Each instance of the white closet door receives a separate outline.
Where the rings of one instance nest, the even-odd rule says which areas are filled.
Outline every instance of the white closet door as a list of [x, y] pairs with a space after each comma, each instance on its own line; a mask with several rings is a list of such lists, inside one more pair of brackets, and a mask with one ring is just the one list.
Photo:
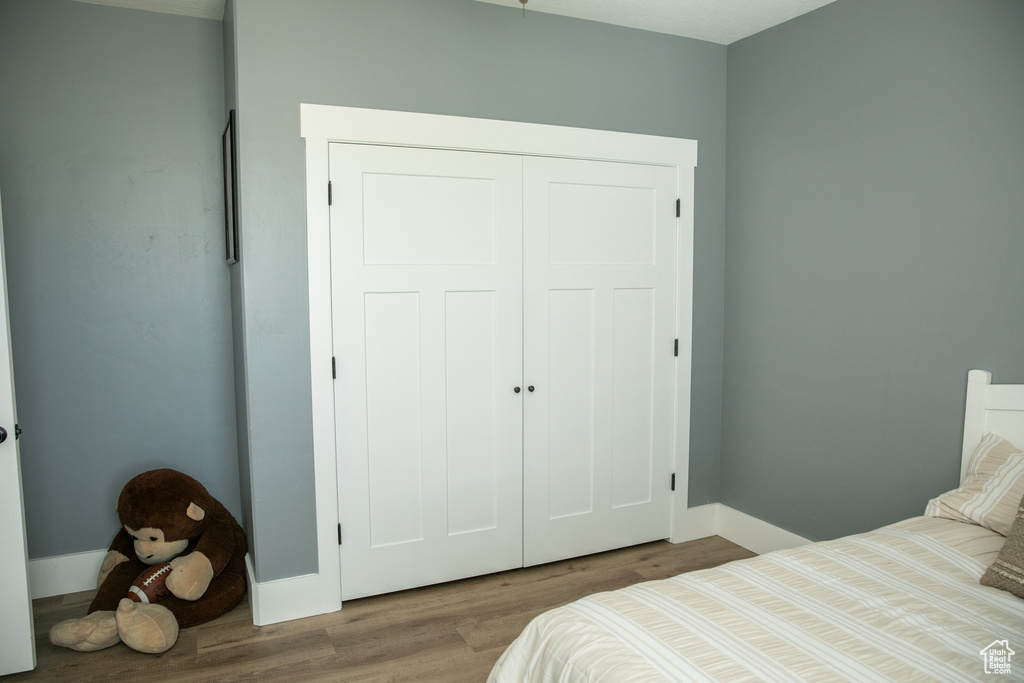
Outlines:
[[514, 391], [522, 382], [522, 159], [516, 156], [449, 151], [332, 144], [329, 158], [333, 195], [331, 214], [332, 286], [337, 374], [335, 385], [343, 600], [522, 566], [522, 394]]
[[668, 167], [549, 158], [524, 159], [524, 383], [532, 388], [525, 397], [524, 472], [524, 561], [531, 565], [668, 537], [670, 528], [675, 307], [676, 170]]
[[24, 501], [17, 436], [16, 415], [8, 311], [2, 213], [0, 210], [0, 427], [4, 430], [3, 439], [0, 443], [0, 548], [4, 548], [0, 556], [0, 613], [2, 620], [0, 627], [0, 676], [33, 669], [36, 664], [33, 612], [29, 587], [27, 543], [24, 513]]

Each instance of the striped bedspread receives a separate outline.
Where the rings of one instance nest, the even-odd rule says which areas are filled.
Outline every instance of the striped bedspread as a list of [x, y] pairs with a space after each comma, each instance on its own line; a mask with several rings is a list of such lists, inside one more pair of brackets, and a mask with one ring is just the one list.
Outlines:
[[[496, 683], [603, 681], [909, 681], [1024, 680], [1024, 600], [977, 583], [1002, 546], [1003, 537], [981, 527], [944, 519], [920, 517], [864, 534], [769, 554], [707, 570], [591, 596], [536, 617], [504, 653], [488, 679]], [[1011, 658], [1011, 677], [987, 675], [983, 651], [997, 640], [1020, 651], [1019, 663]]]

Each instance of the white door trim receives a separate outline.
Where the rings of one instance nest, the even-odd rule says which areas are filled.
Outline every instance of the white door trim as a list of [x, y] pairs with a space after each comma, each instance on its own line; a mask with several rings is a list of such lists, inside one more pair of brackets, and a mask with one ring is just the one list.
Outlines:
[[340, 556], [338, 549], [338, 503], [334, 397], [331, 361], [333, 354], [330, 247], [328, 194], [328, 142], [406, 146], [656, 164], [677, 167], [682, 205], [679, 220], [677, 326], [680, 359], [677, 364], [676, 419], [674, 442], [676, 485], [673, 501], [672, 540], [682, 540], [681, 526], [687, 505], [687, 477], [689, 457], [690, 371], [693, 241], [693, 171], [697, 161], [697, 142], [693, 140], [537, 124], [309, 104], [300, 104], [300, 131], [305, 140], [307, 193], [307, 271], [309, 295], [312, 418], [320, 594], [318, 614], [341, 609]]

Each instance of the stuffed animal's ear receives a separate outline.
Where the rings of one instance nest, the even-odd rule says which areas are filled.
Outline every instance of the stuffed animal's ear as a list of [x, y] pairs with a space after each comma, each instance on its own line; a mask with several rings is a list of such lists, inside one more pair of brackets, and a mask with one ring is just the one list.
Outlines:
[[190, 503], [186, 513], [188, 517], [196, 521], [200, 521], [204, 519], [205, 515], [205, 511], [200, 507], [194, 503]]

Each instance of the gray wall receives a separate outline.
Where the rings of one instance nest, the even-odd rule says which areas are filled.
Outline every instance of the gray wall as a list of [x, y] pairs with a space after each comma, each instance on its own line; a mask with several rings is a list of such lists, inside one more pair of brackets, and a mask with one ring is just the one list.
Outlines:
[[232, 378], [228, 271], [223, 260], [220, 135], [224, 122], [224, 79], [221, 28], [218, 22], [58, 0], [2, 0], [0, 6], [0, 188], [2, 192], [15, 377], [19, 414], [29, 554], [35, 558], [106, 548], [118, 527], [114, 507], [122, 485], [137, 473], [159, 466], [175, 467], [197, 477], [236, 515], [240, 510]]
[[243, 486], [250, 486], [256, 570], [260, 582], [316, 571], [306, 290], [304, 148], [299, 133], [299, 103], [306, 102], [503, 119], [693, 138], [700, 142], [696, 203], [694, 386], [690, 484], [692, 505], [718, 499], [723, 309], [725, 172], [725, 46], [531, 12], [463, 0], [381, 0], [354, 2], [248, 0], [231, 4], [241, 149], [242, 255], [238, 277], [243, 286], [243, 335], [234, 342], [245, 357], [247, 421], [243, 434]]
[[928, 498], [956, 485], [967, 370], [978, 367], [993, 371], [995, 382], [1024, 382], [1024, 5], [1017, 0], [843, 0], [729, 46], [725, 353], [721, 496], [724, 503], [813, 539], [830, 538], [920, 514]]
[[[145, 468], [173, 465], [201, 479], [249, 527], [260, 581], [316, 571], [305, 283], [303, 146], [298, 134], [298, 103], [309, 102], [508, 119], [698, 139], [691, 503], [722, 502], [812, 538], [834, 537], [918, 513], [927, 498], [955, 484], [966, 369], [991, 368], [998, 382], [1024, 382], [1024, 268], [1024, 133], [1024, 5], [1017, 0], [843, 0], [728, 47], [552, 16], [460, 0], [387, 0], [352, 2], [248, 0], [217, 22], [53, 0], [0, 1], [0, 158], [11, 311], [31, 557], [43, 557], [105, 547], [117, 525], [111, 508], [124, 481]], [[242, 142], [242, 264], [228, 270], [222, 261], [219, 139], [226, 106], [238, 108]]]

